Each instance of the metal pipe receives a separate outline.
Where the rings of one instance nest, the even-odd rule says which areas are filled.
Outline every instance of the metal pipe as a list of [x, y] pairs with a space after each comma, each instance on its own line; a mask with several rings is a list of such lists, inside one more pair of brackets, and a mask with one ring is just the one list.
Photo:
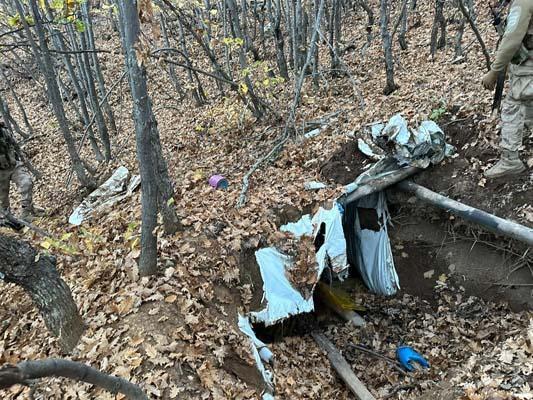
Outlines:
[[405, 167], [407, 168], [400, 169], [382, 177], [374, 179], [360, 186], [352, 192], [340, 198], [339, 200], [344, 206], [350, 203], [373, 193], [379, 192], [411, 176], [422, 170], [416, 167]]
[[421, 200], [458, 215], [466, 220], [481, 225], [490, 231], [510, 237], [526, 243], [533, 247], [533, 229], [517, 223], [498, 217], [486, 212], [464, 204], [434, 192], [422, 186], [409, 181], [404, 181], [397, 184], [397, 187], [403, 191], [412, 193]]

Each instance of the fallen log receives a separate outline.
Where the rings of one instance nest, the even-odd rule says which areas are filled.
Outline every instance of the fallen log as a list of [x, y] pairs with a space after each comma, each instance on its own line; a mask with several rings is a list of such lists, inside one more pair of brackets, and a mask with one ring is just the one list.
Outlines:
[[344, 206], [352, 202], [353, 202], [373, 193], [379, 192], [421, 171], [421, 169], [416, 167], [406, 167], [393, 172], [385, 176], [378, 178], [372, 180], [359, 186], [356, 190], [340, 198], [339, 200]]
[[433, 205], [455, 214], [466, 220], [480, 225], [494, 233], [501, 234], [526, 243], [533, 246], [533, 229], [517, 223], [498, 217], [486, 212], [467, 205], [444, 196], [430, 190], [422, 186], [409, 181], [404, 181], [397, 184], [397, 186], [400, 190], [414, 194], [419, 199]]
[[92, 384], [105, 389], [114, 394], [120, 393], [132, 400], [148, 400], [148, 398], [138, 386], [122, 378], [106, 374], [84, 364], [68, 360], [58, 359], [45, 359], [47, 360], [29, 361], [25, 361], [15, 365], [6, 365], [0, 368], [0, 389], [7, 389], [15, 384], [28, 385], [29, 381], [46, 377], [63, 377]]
[[57, 338], [63, 351], [68, 353], [72, 351], [77, 344], [84, 330], [84, 325], [67, 284], [63, 281], [56, 268], [55, 258], [49, 255], [39, 253], [27, 243], [8, 236], [0, 235], [0, 280], [20, 286], [28, 293], [37, 307], [49, 331]]
[[311, 335], [322, 350], [326, 351], [329, 359], [333, 367], [357, 399], [362, 400], [375, 400], [375, 398], [357, 377], [346, 360], [335, 346], [328, 340], [326, 336], [319, 332], [312, 332]]

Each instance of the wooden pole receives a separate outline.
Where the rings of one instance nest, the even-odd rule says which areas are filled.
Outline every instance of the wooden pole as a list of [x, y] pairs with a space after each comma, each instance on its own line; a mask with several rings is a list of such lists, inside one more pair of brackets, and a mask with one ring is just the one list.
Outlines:
[[374, 397], [357, 377], [346, 360], [335, 346], [328, 340], [326, 336], [319, 332], [312, 332], [311, 335], [322, 350], [326, 351], [329, 360], [334, 368], [353, 394], [360, 400], [376, 400]]

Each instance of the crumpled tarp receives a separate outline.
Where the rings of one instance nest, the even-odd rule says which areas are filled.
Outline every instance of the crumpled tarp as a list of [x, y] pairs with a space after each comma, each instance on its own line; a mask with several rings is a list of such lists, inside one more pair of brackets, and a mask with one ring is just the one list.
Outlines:
[[129, 171], [126, 167], [121, 166], [114, 172], [110, 178], [94, 191], [88, 195], [69, 217], [69, 223], [75, 225], [81, 225], [82, 222], [90, 217], [94, 213], [110, 208], [127, 197], [131, 196], [133, 192], [140, 184], [140, 177], [137, 175], [131, 176]]
[[[424, 121], [416, 128], [409, 128], [406, 121], [400, 114], [395, 114], [386, 125], [380, 123], [376, 123], [371, 126], [370, 133], [373, 143], [369, 143], [359, 138], [358, 147], [363, 153], [371, 157], [376, 157], [373, 144], [377, 145], [382, 150], [396, 159], [400, 167], [408, 165], [421, 168], [426, 168], [431, 164], [438, 164], [447, 156], [453, 154], [454, 148], [445, 142], [445, 134], [435, 122], [430, 120]], [[377, 156], [379, 158], [385, 156], [382, 154]]]
[[[368, 156], [379, 160], [353, 182], [345, 188], [347, 194], [351, 193], [361, 186], [368, 182], [385, 176], [407, 166], [426, 168], [430, 165], [440, 163], [444, 158], [453, 154], [454, 148], [446, 143], [445, 134], [434, 121], [423, 121], [417, 129], [410, 129], [405, 119], [398, 114], [392, 117], [387, 124], [377, 123], [371, 125], [370, 130], [371, 144], [361, 139], [357, 140], [359, 149]], [[376, 193], [345, 205], [345, 229], [348, 246], [348, 261], [356, 266], [366, 285], [372, 292], [383, 295], [394, 295], [400, 287], [395, 267], [387, 229], [389, 218], [385, 193]], [[375, 226], [362, 226], [361, 221], [362, 213], [366, 219], [370, 215], [375, 221]], [[339, 201], [344, 204], [342, 197]]]

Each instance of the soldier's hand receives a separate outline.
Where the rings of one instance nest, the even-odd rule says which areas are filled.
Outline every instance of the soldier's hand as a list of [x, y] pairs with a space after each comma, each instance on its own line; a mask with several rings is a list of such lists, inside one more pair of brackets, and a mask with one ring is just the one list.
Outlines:
[[498, 72], [491, 69], [487, 74], [483, 77], [482, 82], [483, 87], [488, 90], [493, 90], [496, 84], [496, 83], [498, 76]]

